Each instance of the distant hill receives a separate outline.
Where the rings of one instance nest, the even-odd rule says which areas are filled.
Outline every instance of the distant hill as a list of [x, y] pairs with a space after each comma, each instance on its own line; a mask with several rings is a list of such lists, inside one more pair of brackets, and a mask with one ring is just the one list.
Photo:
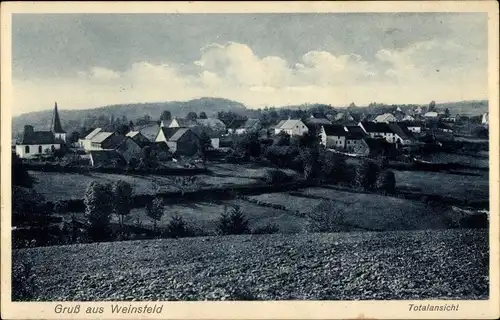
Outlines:
[[[227, 99], [203, 97], [202, 98], [186, 101], [178, 101], [147, 103], [121, 104], [105, 106], [91, 109], [77, 110], [65, 110], [63, 105], [59, 107], [60, 116], [64, 130], [70, 132], [77, 130], [83, 123], [86, 118], [93, 117], [110, 117], [121, 118], [124, 116], [129, 120], [135, 121], [147, 115], [149, 115], [153, 121], [159, 119], [161, 114], [164, 110], [170, 111], [173, 117], [184, 117], [187, 113], [192, 111], [198, 114], [203, 111], [210, 117], [216, 115], [218, 111], [232, 111], [237, 113], [246, 114], [248, 109], [241, 103]], [[12, 129], [14, 135], [22, 131], [25, 125], [29, 124], [34, 126], [37, 130], [49, 130], [52, 113], [52, 109], [47, 110], [23, 114], [13, 118]]]

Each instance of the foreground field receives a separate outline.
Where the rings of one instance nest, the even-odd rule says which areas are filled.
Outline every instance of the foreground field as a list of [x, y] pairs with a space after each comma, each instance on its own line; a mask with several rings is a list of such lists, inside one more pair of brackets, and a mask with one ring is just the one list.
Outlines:
[[468, 230], [432, 230], [413, 232], [366, 232], [325, 234], [229, 236], [146, 241], [136, 241], [49, 247], [13, 250], [13, 265], [17, 266], [29, 258], [32, 262], [38, 290], [34, 299], [38, 301], [138, 300], [206, 300], [315, 299], [344, 300], [361, 299], [488, 299], [488, 232]]

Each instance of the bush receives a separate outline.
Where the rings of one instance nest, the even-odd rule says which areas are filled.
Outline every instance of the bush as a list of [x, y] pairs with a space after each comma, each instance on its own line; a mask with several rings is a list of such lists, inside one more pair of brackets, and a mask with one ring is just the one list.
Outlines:
[[287, 174], [280, 170], [267, 170], [265, 174], [264, 179], [268, 184], [276, 184], [286, 182], [289, 178]]
[[356, 187], [361, 188], [366, 190], [370, 190], [375, 189], [378, 178], [380, 171], [380, 167], [375, 163], [371, 161], [364, 161], [362, 164], [356, 167], [355, 175], [355, 179], [354, 183]]
[[28, 301], [33, 299], [35, 295], [38, 288], [37, 286], [36, 277], [35, 273], [33, 272], [32, 263], [30, 259], [22, 261], [21, 265], [14, 266], [12, 272], [12, 301]]
[[173, 238], [177, 238], [191, 236], [192, 234], [187, 224], [180, 215], [176, 214], [175, 214], [169, 222], [166, 227], [166, 233], [167, 237]]
[[252, 233], [255, 234], [271, 234], [278, 233], [279, 231], [279, 226], [273, 223], [271, 223], [264, 226], [255, 228]]
[[344, 230], [344, 217], [345, 213], [342, 208], [338, 208], [333, 201], [324, 201], [308, 215], [307, 220], [306, 230], [309, 232], [335, 232]]
[[394, 172], [390, 171], [391, 170], [387, 170], [382, 172], [379, 176], [377, 180], [377, 189], [385, 193], [392, 194], [394, 194], [396, 190], [396, 185], [395, 176]]
[[229, 210], [228, 210], [227, 206], [219, 219], [217, 229], [219, 234], [222, 235], [247, 234], [251, 232], [248, 226], [248, 221], [245, 217], [240, 208], [240, 207], [236, 205]]

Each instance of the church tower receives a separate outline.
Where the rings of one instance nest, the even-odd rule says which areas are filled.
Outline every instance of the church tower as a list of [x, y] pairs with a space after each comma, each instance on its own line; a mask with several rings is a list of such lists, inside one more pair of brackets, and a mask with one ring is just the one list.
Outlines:
[[60, 118], [59, 116], [57, 102], [55, 102], [54, 110], [51, 123], [51, 130], [54, 134], [55, 138], [63, 141], [66, 142], [66, 133], [62, 128]]

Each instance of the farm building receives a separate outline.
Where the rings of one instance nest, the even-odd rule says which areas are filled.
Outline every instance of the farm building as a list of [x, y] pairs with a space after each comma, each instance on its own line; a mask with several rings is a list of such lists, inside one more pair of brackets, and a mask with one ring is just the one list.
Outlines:
[[107, 132], [99, 131], [90, 141], [90, 149], [86, 149], [86, 151], [97, 150], [115, 149], [122, 141], [124, 137], [115, 132]]
[[275, 134], [279, 134], [281, 132], [285, 132], [291, 136], [298, 135], [302, 135], [307, 132], [309, 131], [309, 130], [305, 124], [299, 119], [290, 119], [286, 120], [283, 120], [278, 123], [275, 128]]
[[127, 163], [133, 158], [139, 160], [142, 153], [142, 149], [140, 145], [133, 139], [132, 138], [127, 136], [116, 148], [115, 150], [122, 155], [122, 156], [127, 162]]
[[131, 131], [125, 135], [130, 138], [137, 143], [141, 147], [149, 143], [151, 141], [146, 137], [139, 131]]
[[91, 144], [92, 138], [100, 132], [102, 131], [102, 128], [96, 128], [85, 136], [83, 139], [79, 139], [79, 143], [82, 148], [84, 148], [84, 150], [90, 150], [91, 148]]
[[197, 153], [199, 148], [199, 139], [198, 135], [189, 128], [171, 128], [161, 127], [154, 142], [165, 142], [168, 146], [171, 153], [180, 155], [191, 156]]
[[321, 127], [320, 135], [321, 137], [321, 143], [327, 148], [344, 149], [346, 144], [346, 140], [348, 133], [347, 128], [342, 125], [325, 125]]

